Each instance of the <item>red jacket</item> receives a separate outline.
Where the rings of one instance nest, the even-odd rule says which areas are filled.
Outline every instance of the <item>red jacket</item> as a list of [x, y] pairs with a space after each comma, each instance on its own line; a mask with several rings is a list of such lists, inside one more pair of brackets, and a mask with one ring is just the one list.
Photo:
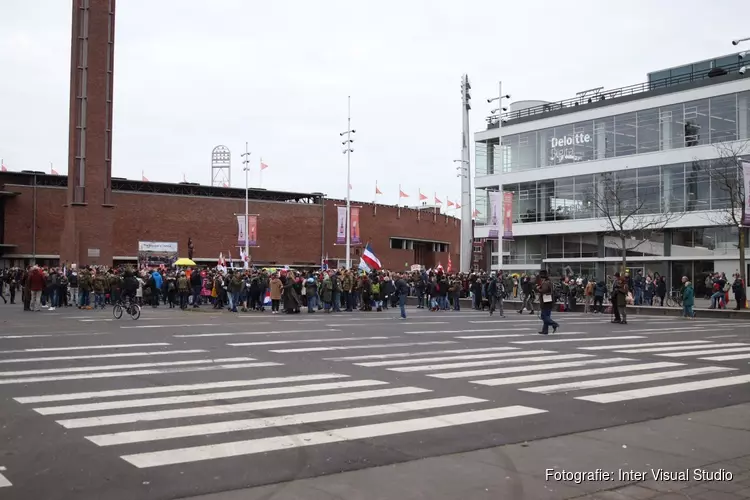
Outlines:
[[36, 292], [42, 291], [45, 287], [45, 279], [43, 274], [40, 270], [36, 270], [31, 273], [29, 278], [30, 288], [31, 291], [38, 291]]

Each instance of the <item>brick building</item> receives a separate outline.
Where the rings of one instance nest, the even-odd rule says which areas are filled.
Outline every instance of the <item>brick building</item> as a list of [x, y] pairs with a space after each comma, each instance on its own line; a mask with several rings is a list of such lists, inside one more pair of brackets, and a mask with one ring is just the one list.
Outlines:
[[[28, 264], [34, 260], [46, 264], [73, 262], [93, 264], [136, 263], [139, 241], [177, 242], [180, 256], [187, 256], [187, 238], [192, 238], [195, 249], [194, 258], [199, 263], [216, 263], [220, 252], [238, 258], [236, 214], [244, 213], [244, 189], [210, 187], [191, 184], [171, 184], [112, 179], [108, 217], [99, 221], [94, 218], [87, 222], [88, 233], [63, 236], [70, 229], [65, 222], [68, 177], [29, 172], [0, 172], [0, 267]], [[258, 189], [250, 191], [249, 213], [258, 215], [258, 246], [251, 248], [251, 260], [258, 265], [311, 267], [318, 266], [326, 256], [330, 266], [344, 265], [345, 245], [336, 245], [337, 206], [344, 204], [343, 200], [328, 199], [321, 193], [286, 193]], [[353, 202], [351, 206], [360, 207], [360, 234], [363, 242], [369, 242], [385, 267], [396, 270], [416, 264], [432, 267], [438, 264], [447, 265], [449, 256], [454, 266], [459, 264], [460, 220], [437, 211]], [[352, 262], [358, 263], [362, 245], [351, 247]], [[61, 249], [69, 240], [73, 248]], [[66, 253], [78, 258], [65, 258]]]

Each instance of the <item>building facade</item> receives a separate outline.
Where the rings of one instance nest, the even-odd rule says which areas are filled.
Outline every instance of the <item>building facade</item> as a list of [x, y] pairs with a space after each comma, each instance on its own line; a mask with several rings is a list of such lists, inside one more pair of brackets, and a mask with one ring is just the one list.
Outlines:
[[[621, 265], [622, 244], [595, 198], [602, 195], [602, 182], [616, 180], [619, 196], [640, 215], [665, 221], [659, 231], [641, 231], [630, 235], [625, 245], [630, 272], [659, 273], [676, 287], [684, 274], [698, 284], [709, 272], [722, 271], [730, 275], [739, 270], [738, 227], [728, 225], [726, 214], [731, 205], [730, 192], [714, 178], [723, 152], [727, 150], [750, 155], [746, 145], [750, 135], [750, 73], [744, 73], [742, 57], [736, 54], [651, 73], [645, 83], [608, 91], [600, 89], [579, 93], [576, 98], [558, 102], [528, 101], [513, 104], [503, 118], [489, 117], [487, 129], [475, 134], [475, 262], [486, 262], [488, 267], [516, 272], [548, 269], [552, 275], [576, 274], [601, 277], [614, 273]], [[492, 192], [512, 193], [512, 239], [503, 240], [492, 216]]]

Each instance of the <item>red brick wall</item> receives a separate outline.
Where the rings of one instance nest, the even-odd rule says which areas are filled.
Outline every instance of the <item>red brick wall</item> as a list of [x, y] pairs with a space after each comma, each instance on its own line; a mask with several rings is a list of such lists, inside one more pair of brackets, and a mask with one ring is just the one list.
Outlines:
[[[414, 250], [390, 249], [390, 238], [410, 238], [448, 243], [453, 266], [457, 269], [459, 265], [460, 239], [460, 221], [440, 213], [435, 218], [432, 211], [419, 211], [415, 209], [401, 208], [400, 215], [397, 207], [353, 202], [352, 206], [360, 206], [360, 234], [363, 242], [370, 240], [373, 250], [385, 268], [396, 270], [404, 269], [405, 264], [411, 265], [417, 263], [432, 267], [440, 263], [447, 268], [448, 253], [426, 253], [425, 262], [415, 262]], [[326, 249], [331, 259], [345, 259], [345, 245], [335, 245], [337, 231], [337, 205], [345, 205], [345, 200], [327, 200], [326, 213]], [[353, 263], [358, 263], [363, 245], [352, 249], [351, 255]]]
[[[244, 213], [244, 200], [115, 191], [113, 195], [113, 241], [110, 255], [133, 256], [137, 254], [138, 241], [178, 241], [181, 255], [187, 255], [187, 237], [193, 238], [196, 258], [217, 258], [220, 252], [239, 258], [236, 242], [237, 232], [235, 213]], [[322, 218], [323, 209], [320, 205], [251, 201], [249, 211], [259, 215], [258, 230], [259, 247], [250, 249], [253, 260], [290, 264], [304, 262], [319, 263], [321, 258], [323, 225], [325, 228], [325, 253], [332, 259], [344, 259], [345, 249], [344, 245], [335, 245], [337, 217], [336, 205], [344, 203], [340, 200], [326, 200], [324, 222]], [[414, 251], [390, 249], [390, 237], [420, 239], [448, 243], [454, 268], [459, 266], [460, 221], [442, 214], [433, 217], [432, 212], [423, 211], [419, 221], [416, 210], [402, 208], [400, 218], [396, 207], [381, 205], [374, 206], [368, 203], [354, 203], [360, 210], [361, 237], [364, 242], [369, 241], [384, 266], [390, 269], [403, 269], [405, 264], [415, 264]], [[64, 226], [66, 192], [64, 188], [39, 187], [38, 191], [37, 254], [60, 255], [60, 236]], [[19, 196], [6, 199], [4, 242], [20, 245], [11, 253], [31, 254], [32, 188], [13, 185], [7, 189], [20, 192]], [[430, 268], [440, 263], [447, 267], [448, 253], [428, 253], [422, 263]], [[101, 241], [81, 241], [84, 247], [100, 248]], [[361, 246], [352, 249], [353, 262], [358, 263]], [[86, 248], [77, 253], [86, 256]], [[102, 257], [108, 253], [102, 248]], [[76, 207], [84, 211], [88, 207]]]

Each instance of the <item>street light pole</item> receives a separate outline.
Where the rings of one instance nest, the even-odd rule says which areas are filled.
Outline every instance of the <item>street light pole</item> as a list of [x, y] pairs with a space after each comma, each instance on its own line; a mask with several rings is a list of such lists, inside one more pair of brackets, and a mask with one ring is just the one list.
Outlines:
[[347, 148], [342, 152], [347, 155], [347, 184], [346, 207], [346, 257], [345, 261], [347, 270], [351, 268], [351, 202], [350, 198], [351, 192], [351, 153], [354, 151], [350, 145], [354, 142], [351, 136], [356, 131], [351, 128], [351, 96], [348, 96], [348, 105], [347, 130], [341, 133], [340, 136], [344, 136], [346, 133], [347, 139], [341, 143]]
[[[248, 150], [248, 141], [246, 143], [245, 153], [241, 154], [243, 158], [242, 162], [244, 166], [243, 169], [245, 173], [245, 215], [244, 219], [245, 231], [245, 258], [248, 265], [250, 261], [249, 250], [249, 181], [250, 159], [251, 154]], [[244, 261], [242, 267], [246, 267]]]
[[[497, 97], [487, 99], [488, 104], [497, 101], [499, 106], [494, 110], [491, 110], [491, 114], [497, 114], [497, 121], [498, 129], [502, 128], [502, 114], [507, 111], [507, 108], [503, 107], [503, 100], [508, 100], [511, 96], [508, 94], [503, 95], [502, 88], [502, 81], [498, 81], [498, 93]], [[503, 242], [502, 238], [505, 230], [504, 225], [505, 217], [503, 217], [503, 226], [498, 232], [498, 269], [502, 270], [503, 266]], [[497, 147], [501, 149], [502, 134], [500, 134]], [[503, 192], [502, 185], [500, 185], [499, 188], [501, 193]], [[504, 202], [502, 196], [500, 202]], [[502, 171], [502, 166], [500, 166], [500, 171]], [[500, 156], [502, 162], [502, 153]]]

